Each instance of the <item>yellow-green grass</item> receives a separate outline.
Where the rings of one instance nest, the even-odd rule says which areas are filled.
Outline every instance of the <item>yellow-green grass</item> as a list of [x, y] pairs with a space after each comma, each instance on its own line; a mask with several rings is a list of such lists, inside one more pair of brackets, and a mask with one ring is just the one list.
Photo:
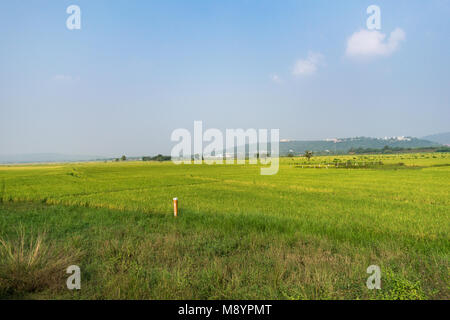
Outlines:
[[[314, 157], [309, 161], [303, 158], [282, 158], [279, 173], [273, 176], [261, 176], [258, 165], [175, 165], [171, 163], [135, 162], [0, 166], [0, 239], [14, 239], [18, 227], [26, 229], [31, 237], [46, 231], [46, 241], [71, 255], [76, 252], [82, 272], [82, 289], [77, 292], [66, 290], [64, 281], [57, 289], [53, 286], [32, 292], [4, 290], [0, 292], [5, 298], [19, 296], [31, 298], [190, 298], [233, 299], [237, 298], [286, 299], [392, 299], [449, 298], [450, 204], [450, 154], [422, 154]], [[366, 288], [366, 269], [372, 263], [382, 268], [382, 289], [373, 291]], [[179, 197], [180, 216], [173, 218], [172, 197]]]

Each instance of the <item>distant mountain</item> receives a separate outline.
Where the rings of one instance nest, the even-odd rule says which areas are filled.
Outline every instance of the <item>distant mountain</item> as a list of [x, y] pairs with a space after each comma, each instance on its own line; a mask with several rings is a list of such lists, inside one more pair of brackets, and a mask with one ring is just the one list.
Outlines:
[[[393, 148], [418, 148], [437, 147], [443, 144], [450, 144], [450, 133], [442, 133], [444, 134], [433, 135], [420, 139], [412, 137], [390, 137], [380, 138], [360, 137], [332, 139], [310, 141], [280, 140], [280, 155], [285, 155], [292, 153], [296, 155], [302, 154], [306, 151], [312, 151], [316, 153], [345, 153], [352, 149], [364, 148], [365, 149], [382, 149], [386, 146]], [[71, 155], [52, 153], [42, 153], [38, 154], [6, 155], [0, 155], [0, 164], [13, 163], [60, 162], [69, 162], [84, 161], [103, 160], [112, 159], [107, 157], [83, 155]], [[130, 159], [140, 159], [140, 157], [128, 157]], [[228, 150], [225, 152], [232, 152], [232, 150]], [[249, 146], [246, 146], [247, 151]], [[270, 145], [267, 149], [270, 150]]]
[[353, 138], [348, 138], [332, 139], [313, 141], [300, 141], [282, 140], [280, 144], [280, 154], [285, 155], [291, 152], [295, 154], [304, 153], [305, 151], [322, 152], [348, 152], [350, 149], [365, 148], [381, 149], [387, 146], [391, 148], [417, 148], [438, 146], [441, 144], [431, 141], [410, 137], [392, 137], [380, 138], [358, 137]]
[[421, 138], [423, 139], [438, 143], [446, 145], [450, 145], [450, 132], [445, 132], [447, 133], [443, 133], [431, 135]]
[[7, 163], [23, 163], [46, 162], [61, 162], [82, 161], [88, 161], [101, 159], [105, 158], [103, 157], [85, 155], [70, 155], [51, 153], [40, 153], [38, 154], [31, 154], [9, 155], [0, 155], [0, 163], [6, 164]]

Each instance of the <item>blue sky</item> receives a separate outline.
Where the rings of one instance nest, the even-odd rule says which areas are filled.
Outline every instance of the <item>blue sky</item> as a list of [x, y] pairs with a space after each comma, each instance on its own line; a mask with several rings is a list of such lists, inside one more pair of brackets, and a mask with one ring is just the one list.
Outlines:
[[[414, 1], [212, 1], [1, 1], [0, 6], [0, 154], [43, 153], [49, 152], [116, 156], [121, 154], [134, 155], [169, 153], [174, 143], [170, 141], [170, 133], [177, 128], [193, 129], [193, 120], [202, 120], [205, 128], [279, 128], [281, 139], [321, 139], [334, 137], [365, 136], [379, 137], [404, 135], [421, 136], [450, 130], [450, 0]], [[366, 27], [366, 8], [373, 3], [381, 8], [381, 30], [369, 32]], [[66, 8], [73, 4], [81, 7], [81, 30], [66, 29]]]

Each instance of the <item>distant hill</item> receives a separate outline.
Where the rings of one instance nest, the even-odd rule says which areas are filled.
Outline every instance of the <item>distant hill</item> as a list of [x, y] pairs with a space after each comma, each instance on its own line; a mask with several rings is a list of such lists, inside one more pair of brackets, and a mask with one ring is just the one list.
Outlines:
[[447, 133], [443, 133], [431, 135], [421, 138], [423, 139], [438, 143], [446, 145], [450, 145], [450, 132], [445, 132]]
[[441, 144], [431, 141], [410, 137], [371, 138], [367, 137], [357, 137], [353, 138], [348, 138], [332, 139], [313, 141], [293, 141], [285, 140], [280, 142], [280, 155], [285, 155], [291, 152], [295, 154], [303, 153], [306, 151], [320, 152], [320, 153], [329, 151], [338, 153], [347, 152], [351, 149], [364, 148], [382, 149], [386, 146], [393, 148], [418, 148], [439, 146]]
[[25, 163], [46, 162], [60, 162], [83, 161], [89, 161], [101, 159], [103, 157], [84, 155], [69, 155], [53, 153], [40, 153], [38, 154], [31, 154], [9, 155], [0, 155], [0, 163], [6, 164], [7, 163]]
[[[280, 155], [285, 155], [292, 153], [295, 155], [302, 154], [306, 151], [312, 151], [316, 153], [345, 153], [352, 149], [364, 148], [365, 149], [382, 149], [386, 146], [393, 148], [423, 148], [440, 146], [443, 144], [450, 144], [450, 133], [446, 133], [426, 137], [429, 139], [420, 139], [412, 137], [398, 137], [380, 138], [360, 137], [307, 141], [285, 140], [280, 140]], [[83, 155], [71, 155], [52, 153], [42, 153], [38, 154], [6, 155], [0, 155], [0, 164], [15, 163], [63, 162], [70, 162], [85, 161], [104, 160], [111, 159], [107, 157]], [[129, 157], [130, 160], [140, 160], [142, 157]], [[431, 138], [435, 139], [432, 142]]]

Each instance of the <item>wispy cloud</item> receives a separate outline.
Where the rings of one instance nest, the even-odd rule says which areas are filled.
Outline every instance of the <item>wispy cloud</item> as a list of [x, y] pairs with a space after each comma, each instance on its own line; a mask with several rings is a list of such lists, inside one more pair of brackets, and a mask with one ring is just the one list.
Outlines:
[[380, 56], [388, 56], [395, 52], [399, 47], [400, 43], [405, 40], [406, 36], [405, 32], [401, 28], [397, 28], [391, 32], [388, 38], [386, 40], [386, 35], [378, 31], [361, 30], [354, 33], [348, 38], [347, 42], [346, 55], [353, 58], [368, 58]]
[[273, 82], [277, 83], [281, 83], [282, 81], [281, 77], [280, 76], [276, 74], [272, 74], [271, 76], [270, 74], [270, 78]]
[[292, 73], [296, 76], [305, 76], [312, 75], [316, 73], [319, 66], [323, 65], [324, 60], [324, 56], [320, 53], [309, 52], [307, 58], [297, 60], [294, 66]]

